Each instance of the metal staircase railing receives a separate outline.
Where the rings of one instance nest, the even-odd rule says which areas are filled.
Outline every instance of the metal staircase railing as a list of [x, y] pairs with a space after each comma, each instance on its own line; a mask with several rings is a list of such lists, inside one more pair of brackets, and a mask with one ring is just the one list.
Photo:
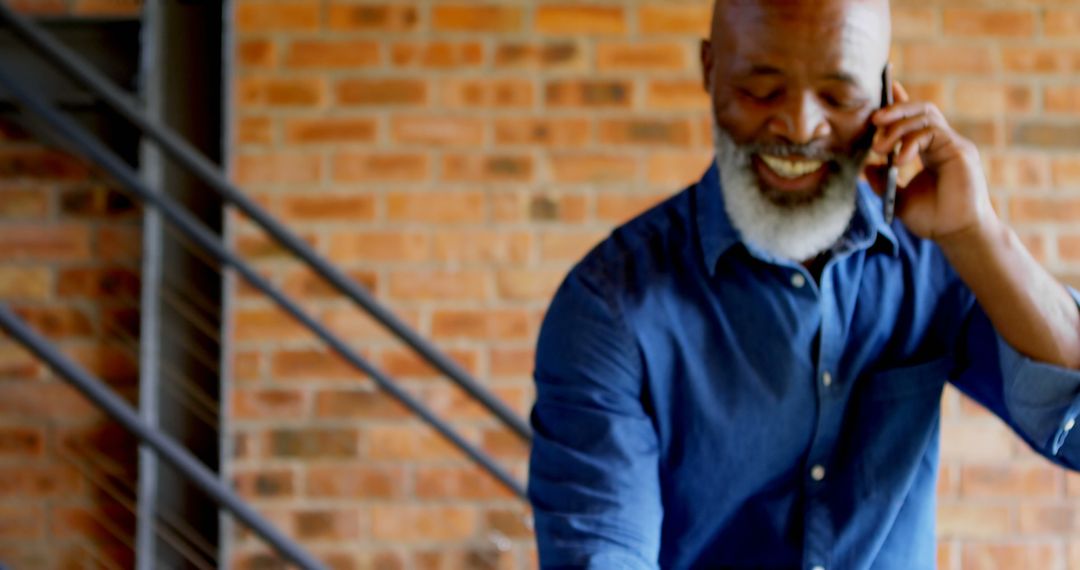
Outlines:
[[182, 446], [160, 431], [145, 424], [133, 409], [99, 380], [89, 375], [53, 347], [48, 340], [35, 332], [5, 306], [0, 305], [0, 327], [46, 363], [96, 405], [180, 471], [216, 502], [247, 525], [285, 557], [303, 568], [320, 569], [324, 566], [263, 518]]
[[370, 294], [278, 221], [227, 179], [214, 165], [186, 142], [165, 127], [146, 117], [131, 98], [61, 44], [0, 1], [0, 19], [31, 47], [95, 94], [157, 144], [172, 158], [189, 170], [254, 221], [280, 244], [295, 255], [340, 292], [364, 310], [490, 411], [511, 430], [527, 441], [531, 439], [531, 430], [527, 423], [456, 364], [374, 299]]
[[61, 114], [49, 104], [35, 97], [5, 70], [0, 69], [0, 86], [34, 114], [75, 150], [105, 170], [127, 189], [155, 208], [171, 223], [219, 262], [233, 268], [250, 284], [276, 302], [278, 306], [297, 320], [355, 368], [367, 374], [380, 387], [435, 429], [493, 476], [519, 496], [525, 497], [522, 485], [484, 453], [466, 440], [416, 398], [401, 388], [388, 376], [365, 360], [351, 347], [305, 310], [296, 302], [254, 269], [235, 253], [221, 244], [209, 230], [169, 196], [150, 190], [134, 171], [118, 157], [99, 143], [79, 125]]
[[[30, 47], [93, 92], [169, 155], [256, 223], [277, 242], [383, 326], [495, 416], [500, 422], [527, 443], [532, 436], [528, 423], [376, 300], [363, 288], [330, 263], [230, 182], [214, 165], [177, 134], [146, 116], [132, 98], [69, 50], [0, 0], [0, 20]], [[76, 123], [30, 91], [8, 71], [0, 67], [0, 86], [72, 149], [95, 164], [154, 209], [177, 231], [215, 262], [233, 269], [342, 357], [432, 427], [519, 498], [526, 497], [522, 484], [382, 371], [372, 365], [296, 302], [219, 241], [216, 236], [170, 197], [152, 190], [128, 165]], [[215, 500], [223, 508], [231, 512], [288, 559], [305, 568], [322, 568], [319, 563], [270, 525], [193, 456], [166, 435], [141, 421], [133, 410], [105, 386], [66, 359], [0, 303], [0, 326], [24, 345]]]

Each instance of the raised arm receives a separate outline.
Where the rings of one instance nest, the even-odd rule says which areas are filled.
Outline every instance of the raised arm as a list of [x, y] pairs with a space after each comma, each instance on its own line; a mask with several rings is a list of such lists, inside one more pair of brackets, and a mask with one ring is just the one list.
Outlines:
[[[956, 381], [959, 387], [998, 414], [1040, 453], [1073, 469], [1080, 469], [1080, 436], [1072, 435], [1080, 414], [1080, 312], [1077, 294], [1058, 282], [1028, 253], [1012, 230], [1001, 221], [992, 208], [976, 146], [956, 133], [933, 104], [912, 102], [897, 83], [895, 93], [898, 103], [875, 113], [872, 120], [879, 130], [873, 148], [881, 154], [899, 145], [897, 164], [902, 165], [920, 159], [924, 167], [898, 195], [897, 213], [908, 229], [921, 237], [936, 242], [959, 277], [972, 292], [978, 304], [965, 342], [967, 359], [973, 367]], [[867, 177], [876, 188], [880, 188], [880, 171], [870, 170]], [[981, 355], [996, 355], [990, 363]]]
[[[1080, 310], [1068, 291], [1032, 258], [1012, 231], [1002, 223], [992, 208], [982, 167], [975, 145], [954, 131], [934, 104], [911, 101], [898, 83], [895, 89], [897, 104], [876, 113], [872, 119], [879, 130], [873, 148], [883, 153], [899, 145], [897, 164], [901, 166], [920, 158], [924, 168], [898, 195], [897, 215], [911, 231], [938, 244], [960, 277], [971, 290], [998, 332], [1019, 352], [1037, 361], [1080, 370]], [[875, 176], [870, 176], [871, 183], [880, 188]]]

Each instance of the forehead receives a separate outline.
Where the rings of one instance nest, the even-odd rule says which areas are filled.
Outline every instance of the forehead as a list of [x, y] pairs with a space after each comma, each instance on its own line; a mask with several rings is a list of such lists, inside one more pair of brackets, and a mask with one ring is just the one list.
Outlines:
[[832, 71], [846, 71], [852, 73], [880, 69], [886, 58], [890, 39], [888, 5], [882, 0], [719, 0], [713, 38], [719, 45], [718, 56], [731, 59], [734, 66], [763, 64], [784, 69], [795, 66]]

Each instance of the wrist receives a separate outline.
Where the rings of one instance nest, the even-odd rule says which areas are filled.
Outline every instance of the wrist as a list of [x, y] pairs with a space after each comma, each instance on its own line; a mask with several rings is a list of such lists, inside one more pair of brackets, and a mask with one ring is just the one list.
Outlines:
[[1015, 237], [1011, 229], [1006, 225], [991, 211], [989, 215], [981, 217], [978, 221], [959, 230], [936, 236], [934, 240], [949, 259], [954, 261], [958, 258], [973, 255], [983, 255], [1001, 248], [1010, 246], [1013, 242]]

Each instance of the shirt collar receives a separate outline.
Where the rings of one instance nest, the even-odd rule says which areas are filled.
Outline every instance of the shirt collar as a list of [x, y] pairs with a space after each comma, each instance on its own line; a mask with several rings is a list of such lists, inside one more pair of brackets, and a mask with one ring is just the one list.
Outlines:
[[[742, 242], [742, 237], [731, 223], [725, 208], [718, 169], [715, 160], [698, 183], [695, 192], [696, 219], [705, 264], [713, 272], [721, 256], [734, 245]], [[873, 192], [865, 181], [859, 180], [856, 209], [848, 228], [832, 249], [834, 253], [841, 254], [882, 244], [885, 250], [895, 257], [899, 251], [899, 245], [894, 229], [884, 222], [881, 199]]]

